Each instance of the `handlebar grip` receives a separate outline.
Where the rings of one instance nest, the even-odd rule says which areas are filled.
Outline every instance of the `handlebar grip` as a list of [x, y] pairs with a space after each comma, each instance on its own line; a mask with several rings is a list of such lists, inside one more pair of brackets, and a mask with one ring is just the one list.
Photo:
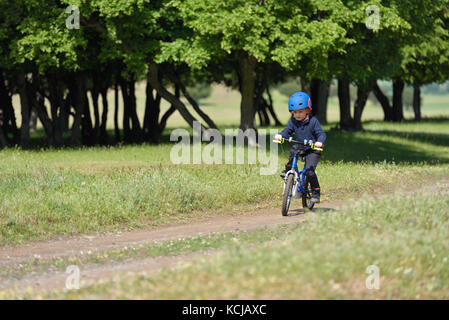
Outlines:
[[285, 139], [283, 138], [280, 140], [273, 139], [272, 142], [279, 143], [280, 144], [284, 143]]

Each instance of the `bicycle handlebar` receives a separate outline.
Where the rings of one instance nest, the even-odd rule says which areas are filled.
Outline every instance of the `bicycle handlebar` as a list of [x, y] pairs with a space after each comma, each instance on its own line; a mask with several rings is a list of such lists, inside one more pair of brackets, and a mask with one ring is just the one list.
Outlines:
[[311, 140], [306, 140], [306, 138], [303, 142], [292, 139], [292, 137], [291, 137], [288, 139], [283, 138], [280, 140], [272, 140], [273, 142], [281, 144], [285, 142], [290, 142], [298, 144], [308, 145], [310, 146], [312, 150], [323, 151], [323, 148], [321, 148], [315, 147], [315, 143]]

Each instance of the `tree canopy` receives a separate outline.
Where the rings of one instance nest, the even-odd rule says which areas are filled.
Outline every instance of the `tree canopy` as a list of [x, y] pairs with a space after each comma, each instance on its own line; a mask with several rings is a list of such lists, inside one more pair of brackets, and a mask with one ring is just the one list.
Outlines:
[[[278, 1], [274, 0], [169, 0], [122, 0], [118, 1], [96, 0], [61, 0], [57, 1], [29, 0], [8, 1], [0, 0], [0, 75], [1, 115], [0, 146], [19, 144], [24, 148], [30, 145], [30, 124], [35, 116], [42, 123], [50, 146], [63, 146], [63, 133], [68, 132], [74, 145], [84, 144], [111, 143], [105, 127], [109, 109], [106, 97], [108, 90], [115, 90], [114, 116], [116, 141], [135, 142], [158, 141], [169, 117], [176, 111], [191, 125], [199, 117], [204, 127], [216, 127], [215, 122], [199, 107], [197, 92], [189, 93], [203, 83], [223, 83], [238, 89], [241, 95], [240, 116], [242, 129], [256, 128], [256, 114], [262, 125], [269, 125], [271, 120], [280, 125], [273, 108], [270, 89], [293, 77], [300, 78], [302, 88], [311, 94], [317, 116], [324, 121], [330, 80], [337, 79], [340, 105], [340, 128], [361, 129], [361, 117], [368, 95], [372, 91], [382, 105], [386, 120], [402, 121], [402, 93], [405, 83], [415, 87], [414, 107], [419, 112], [419, 86], [426, 84], [446, 81], [449, 77], [449, 25], [448, 0], [418, 1], [393, 0], [389, 1], [309, 0]], [[139, 118], [136, 111], [135, 84], [138, 80], [147, 82], [144, 120]], [[393, 84], [393, 105], [377, 84], [377, 80], [391, 80]], [[22, 124], [17, 125], [11, 98], [14, 93], [20, 95]], [[349, 90], [349, 84], [357, 85], [357, 95], [352, 118]], [[123, 100], [122, 133], [119, 129], [118, 107], [119, 92]], [[161, 113], [160, 100], [167, 100], [171, 106], [165, 113]], [[101, 115], [99, 106], [100, 96], [103, 104]], [[50, 103], [50, 113], [44, 106]], [[186, 101], [193, 109], [187, 108]]]

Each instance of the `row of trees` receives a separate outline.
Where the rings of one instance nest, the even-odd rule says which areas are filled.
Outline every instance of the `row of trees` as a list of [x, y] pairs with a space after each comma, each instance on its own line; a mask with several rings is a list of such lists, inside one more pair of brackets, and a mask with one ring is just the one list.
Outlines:
[[[449, 76], [449, 0], [424, 0], [420, 1], [280, 0], [123, 0], [119, 1], [99, 0], [84, 1], [80, 0], [0, 0], [0, 112], [0, 147], [15, 144], [25, 148], [30, 146], [30, 119], [35, 113], [44, 127], [49, 146], [62, 146], [64, 133], [70, 133], [70, 142], [74, 145], [104, 144], [111, 140], [106, 131], [106, 121], [111, 108], [106, 97], [109, 90], [115, 90], [114, 116], [116, 141], [135, 142], [158, 142], [169, 117], [176, 111], [191, 125], [198, 117], [203, 124], [202, 130], [216, 127], [215, 123], [199, 106], [188, 90], [189, 86], [200, 83], [221, 83], [239, 90], [241, 94], [241, 129], [254, 128], [257, 115], [262, 125], [281, 124], [273, 111], [270, 88], [292, 77], [300, 77], [302, 90], [309, 92], [313, 101], [313, 113], [325, 124], [329, 83], [333, 79], [337, 80], [340, 105], [340, 128], [345, 129], [362, 129], [361, 116], [370, 91], [379, 99], [387, 121], [401, 121], [403, 117], [402, 92], [406, 83], [414, 86], [416, 119], [420, 120], [419, 87], [428, 83], [445, 81]], [[135, 83], [146, 80], [145, 118], [139, 119], [136, 110]], [[392, 105], [377, 83], [380, 78], [393, 81]], [[20, 95], [21, 126], [18, 126], [12, 105], [13, 94]], [[350, 84], [357, 86], [357, 96], [351, 113]], [[122, 133], [119, 129], [118, 99], [123, 99]], [[162, 114], [160, 106], [162, 98], [172, 106]], [[184, 102], [193, 107], [193, 114]], [[50, 112], [44, 107], [47, 100]]]

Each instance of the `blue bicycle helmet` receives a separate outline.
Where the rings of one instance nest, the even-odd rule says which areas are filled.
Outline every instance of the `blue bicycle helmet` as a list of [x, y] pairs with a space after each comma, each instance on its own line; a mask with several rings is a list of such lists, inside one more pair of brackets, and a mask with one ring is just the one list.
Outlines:
[[293, 94], [292, 94], [289, 99], [288, 104], [289, 111], [297, 110], [301, 109], [308, 108], [312, 109], [312, 105], [310, 97], [305, 93], [303, 92], [297, 92]]

